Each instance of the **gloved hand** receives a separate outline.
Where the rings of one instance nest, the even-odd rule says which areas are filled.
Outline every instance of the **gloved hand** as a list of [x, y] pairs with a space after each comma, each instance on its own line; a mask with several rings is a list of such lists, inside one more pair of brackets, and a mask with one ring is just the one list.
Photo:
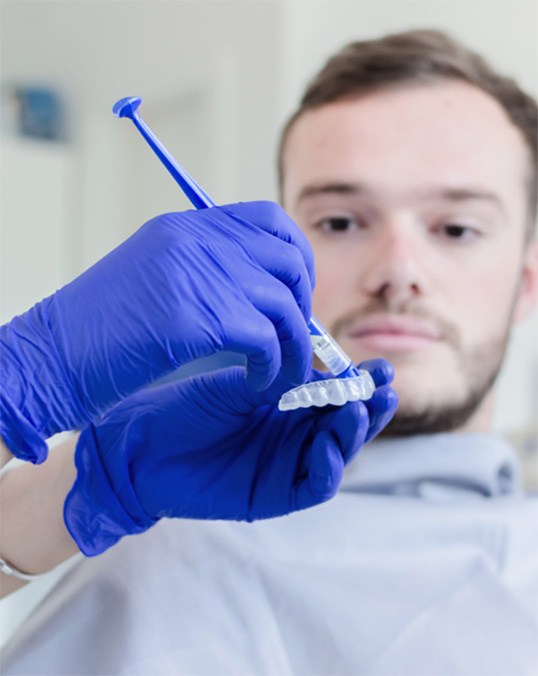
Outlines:
[[145, 224], [130, 238], [71, 283], [2, 327], [2, 411], [0, 434], [10, 450], [20, 458], [40, 463], [46, 456], [45, 439], [60, 431], [79, 428], [126, 396], [185, 363], [226, 349], [247, 355], [247, 380], [254, 389], [266, 388], [281, 370], [291, 383], [302, 384], [310, 371], [312, 352], [306, 323], [311, 313], [311, 289], [314, 283], [313, 255], [305, 236], [280, 207], [269, 202], [239, 204], [160, 216]]
[[[344, 466], [354, 457], [364, 443], [386, 425], [396, 409], [397, 396], [389, 385], [393, 375], [392, 367], [381, 359], [360, 366], [369, 369], [378, 387], [370, 401], [349, 403], [340, 408], [329, 407], [280, 412], [276, 406], [284, 386], [276, 382], [267, 392], [257, 393], [247, 387], [244, 368], [234, 367], [140, 392], [122, 402], [82, 431], [75, 453], [77, 478], [65, 501], [64, 518], [71, 535], [83, 553], [90, 557], [101, 553], [125, 535], [143, 532], [162, 517], [239, 520], [250, 521], [283, 515], [324, 502], [334, 495], [340, 483]], [[328, 376], [317, 372], [316, 378]]]

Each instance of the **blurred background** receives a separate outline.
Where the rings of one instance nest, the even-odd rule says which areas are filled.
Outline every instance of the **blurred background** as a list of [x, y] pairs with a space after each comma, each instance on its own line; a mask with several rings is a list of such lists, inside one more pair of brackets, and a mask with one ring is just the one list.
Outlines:
[[[347, 42], [411, 28], [442, 28], [482, 53], [495, 67], [517, 79], [532, 95], [538, 96], [538, 2], [528, 0], [0, 0], [1, 89], [0, 180], [0, 319], [2, 323], [65, 283], [131, 234], [138, 226], [156, 214], [191, 207], [128, 121], [114, 118], [110, 108], [121, 96], [142, 96], [142, 115], [169, 149], [218, 203], [255, 199], [276, 199], [275, 144], [281, 126], [296, 104], [305, 84], [332, 52]], [[524, 463], [528, 487], [537, 488], [536, 443], [538, 400], [538, 315], [516, 329], [501, 381], [495, 427], [516, 442]], [[46, 581], [13, 594], [0, 605], [0, 619], [6, 636], [46, 589]]]

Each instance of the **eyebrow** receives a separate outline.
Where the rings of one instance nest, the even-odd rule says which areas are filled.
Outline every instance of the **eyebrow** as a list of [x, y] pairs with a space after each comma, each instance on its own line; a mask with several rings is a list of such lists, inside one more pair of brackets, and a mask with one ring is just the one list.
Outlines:
[[[495, 193], [479, 187], [464, 187], [446, 188], [445, 187], [415, 191], [417, 196], [428, 199], [438, 199], [455, 203], [475, 200], [488, 202], [504, 212], [505, 208], [502, 199]], [[373, 195], [375, 192], [362, 183], [353, 183], [340, 181], [307, 185], [300, 191], [297, 201], [299, 203], [306, 199], [326, 194], [353, 196]]]
[[324, 183], [308, 185], [303, 188], [299, 194], [297, 200], [299, 202], [309, 198], [324, 194], [352, 195], [363, 194], [369, 191], [361, 184], [343, 182], [334, 182], [332, 183]]
[[448, 188], [424, 193], [425, 196], [444, 199], [444, 200], [454, 202], [462, 202], [475, 200], [488, 202], [495, 206], [501, 211], [505, 212], [505, 206], [498, 194], [481, 188], [466, 188]]

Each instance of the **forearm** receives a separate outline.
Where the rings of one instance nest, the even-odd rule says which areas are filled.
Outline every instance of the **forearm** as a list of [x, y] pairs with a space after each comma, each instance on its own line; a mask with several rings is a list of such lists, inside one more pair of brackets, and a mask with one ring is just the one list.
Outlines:
[[13, 457], [12, 453], [8, 449], [1, 438], [0, 441], [0, 468], [4, 467]]
[[[74, 481], [76, 473], [73, 458], [76, 436], [55, 448], [45, 463], [38, 466], [27, 464], [7, 472], [0, 480], [0, 508], [2, 531], [0, 557], [27, 574], [40, 574], [50, 570], [79, 551], [67, 530], [63, 518], [63, 506], [65, 498]], [[22, 580], [0, 573], [1, 579], [0, 596], [4, 596], [26, 584]]]

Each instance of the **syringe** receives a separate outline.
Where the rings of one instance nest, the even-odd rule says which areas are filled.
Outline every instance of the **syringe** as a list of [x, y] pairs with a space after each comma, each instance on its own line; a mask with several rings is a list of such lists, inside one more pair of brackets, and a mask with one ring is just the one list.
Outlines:
[[[137, 111], [142, 101], [140, 97], [127, 97], [119, 100], [113, 107], [113, 113], [118, 117], [126, 117], [132, 120], [135, 126], [191, 202], [195, 208], [200, 209], [216, 206], [214, 202], [207, 194], [169, 152], [139, 115]], [[324, 327], [318, 319], [312, 316], [308, 323], [313, 351], [321, 361], [336, 378], [365, 378], [370, 375], [365, 371], [359, 371], [354, 364]], [[321, 405], [310, 401], [307, 405]], [[367, 390], [374, 388], [372, 380], [372, 388], [368, 387]], [[323, 403], [333, 403], [331, 400]], [[360, 398], [370, 398], [366, 396]], [[305, 387], [301, 386], [298, 390]]]

